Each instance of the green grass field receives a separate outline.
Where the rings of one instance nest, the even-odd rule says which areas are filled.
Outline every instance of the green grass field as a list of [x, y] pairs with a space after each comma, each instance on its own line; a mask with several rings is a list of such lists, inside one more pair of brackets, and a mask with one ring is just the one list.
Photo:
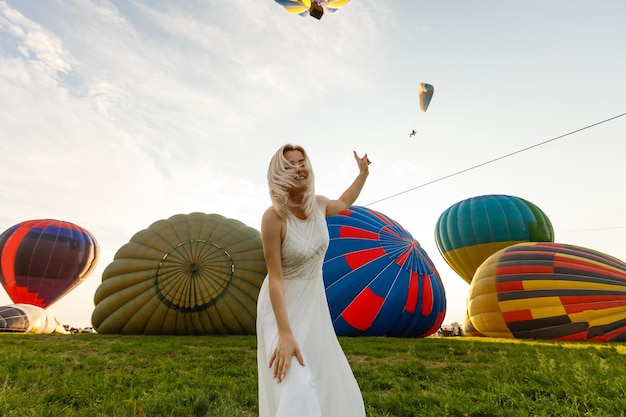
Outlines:
[[[90, 334], [61, 335], [0, 334], [0, 417], [142, 416], [203, 417], [257, 416], [256, 341], [255, 336], [117, 336]], [[626, 345], [463, 338], [398, 339], [394, 338], [339, 338], [361, 387], [369, 417], [464, 416], [623, 416], [626, 409]]]

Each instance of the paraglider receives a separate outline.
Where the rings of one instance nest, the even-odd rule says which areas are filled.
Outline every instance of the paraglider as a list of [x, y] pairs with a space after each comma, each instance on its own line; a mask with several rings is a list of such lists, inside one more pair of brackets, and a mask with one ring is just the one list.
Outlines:
[[[430, 84], [421, 82], [419, 85], [418, 94], [419, 100], [419, 104], [421, 112], [426, 112], [430, 104], [432, 97], [434, 93], [434, 86]], [[408, 137], [415, 136], [417, 132], [414, 128]]]
[[444, 287], [436, 268], [419, 243], [399, 224], [381, 213], [360, 206], [353, 206], [348, 210], [327, 219], [330, 241], [323, 267], [323, 277], [332, 320], [336, 333], [341, 336], [380, 336], [425, 337], [437, 331], [443, 320], [446, 309], [446, 303]]
[[434, 91], [434, 87], [430, 84], [424, 83], [420, 83], [419, 88], [419, 95], [420, 109], [422, 112], [426, 112], [432, 98]]
[[0, 235], [0, 281], [14, 303], [24, 303], [46, 308], [58, 300], [86, 279], [94, 270], [99, 259], [99, 246], [94, 236], [85, 229], [70, 222], [48, 219], [26, 221], [13, 226]]
[[609, 255], [590, 249], [572, 245], [548, 242], [529, 242], [512, 245], [493, 254], [479, 267], [470, 286], [467, 310], [469, 319], [474, 328], [484, 336], [504, 338], [538, 339], [605, 342], [616, 341], [626, 341], [626, 263]]
[[441, 214], [435, 225], [435, 240], [439, 251], [446, 262], [460, 277], [470, 284], [476, 270], [485, 259], [502, 248], [521, 242], [554, 242], [554, 233], [552, 225], [545, 213], [533, 203], [515, 196], [494, 194], [474, 197], [463, 200], [452, 205]]
[[94, 296], [95, 308], [92, 315], [92, 324], [100, 334], [160, 334], [183, 335], [232, 334], [255, 334], [256, 306], [259, 290], [266, 273], [266, 269], [259, 232], [235, 219], [229, 219], [217, 214], [192, 213], [175, 215], [165, 220], [156, 221], [147, 228], [137, 233], [115, 253], [113, 262], [104, 269], [101, 283]]
[[325, 10], [332, 12], [334, 12], [338, 9], [346, 5], [350, 0], [275, 0], [278, 4], [282, 5], [285, 9], [291, 13], [303, 16], [309, 15], [319, 20], [322, 18]]

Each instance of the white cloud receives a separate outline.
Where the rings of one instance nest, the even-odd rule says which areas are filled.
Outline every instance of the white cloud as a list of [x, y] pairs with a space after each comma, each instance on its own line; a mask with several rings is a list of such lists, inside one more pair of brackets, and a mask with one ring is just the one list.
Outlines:
[[71, 68], [71, 58], [67, 51], [63, 48], [62, 42], [51, 32], [43, 28], [35, 22], [27, 18], [16, 10], [9, 7], [5, 1], [0, 1], [0, 28], [8, 33], [17, 44], [17, 48], [23, 57], [37, 59], [43, 66], [43, 67], [53, 75], [60, 73], [67, 73]]

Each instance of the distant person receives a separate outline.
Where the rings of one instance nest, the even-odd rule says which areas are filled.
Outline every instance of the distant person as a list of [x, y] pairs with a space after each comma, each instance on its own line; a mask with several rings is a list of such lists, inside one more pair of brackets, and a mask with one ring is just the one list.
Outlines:
[[267, 176], [272, 206], [266, 210], [262, 218], [261, 235], [268, 274], [260, 289], [257, 306], [257, 329], [259, 417], [365, 417], [365, 409], [360, 389], [334, 332], [323, 282], [322, 265], [329, 242], [329, 236], [325, 218], [346, 210], [356, 201], [369, 173], [367, 153], [362, 158], [353, 152], [360, 172], [355, 180], [336, 201], [315, 194], [313, 169], [305, 151], [301, 146], [283, 145], [270, 160]]

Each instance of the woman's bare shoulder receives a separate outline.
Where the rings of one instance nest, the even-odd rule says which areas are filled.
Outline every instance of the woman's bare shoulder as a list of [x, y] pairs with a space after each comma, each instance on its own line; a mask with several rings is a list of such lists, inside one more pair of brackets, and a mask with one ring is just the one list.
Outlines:
[[283, 220], [276, 210], [273, 206], [269, 206], [271, 207], [267, 208], [262, 217], [263, 222], [276, 222], [281, 223]]
[[328, 198], [322, 195], [316, 195], [315, 197], [317, 204], [323, 206], [321, 207], [325, 207], [327, 204], [329, 200]]

